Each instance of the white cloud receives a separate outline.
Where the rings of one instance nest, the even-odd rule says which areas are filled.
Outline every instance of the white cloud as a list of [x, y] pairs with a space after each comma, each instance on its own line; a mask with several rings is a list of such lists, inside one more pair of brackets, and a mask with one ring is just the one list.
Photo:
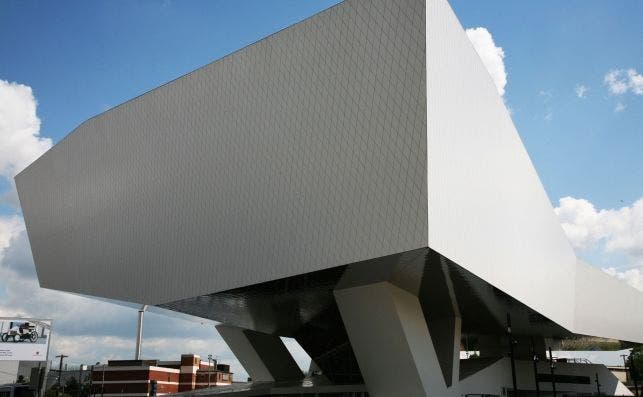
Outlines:
[[614, 95], [622, 95], [630, 92], [636, 95], [643, 95], [643, 75], [639, 74], [635, 69], [630, 69], [626, 70], [622, 69], [614, 69], [605, 74], [604, 82], [608, 87], [610, 93]]
[[590, 88], [582, 84], [580, 84], [575, 86], [575, 92], [577, 97], [581, 99], [585, 99]]
[[635, 69], [628, 69], [627, 74], [629, 81], [629, 85], [630, 89], [634, 94], [639, 95], [643, 95], [643, 75], [639, 74]]
[[466, 33], [492, 78], [497, 88], [499, 94], [503, 96], [505, 92], [505, 87], [507, 83], [507, 74], [505, 69], [504, 60], [505, 55], [502, 47], [497, 47], [491, 34], [486, 28], [482, 27], [466, 29]]
[[[28, 241], [21, 218], [14, 216], [0, 218], [0, 304], [0, 317], [23, 317], [52, 318], [54, 322], [51, 356], [61, 353], [69, 355], [68, 362], [89, 364], [110, 359], [127, 359], [133, 357], [135, 345], [135, 334], [138, 310], [132, 308], [63, 292], [40, 288], [36, 277]], [[194, 353], [206, 358], [208, 353], [218, 356], [222, 362], [230, 364], [240, 380], [244, 380], [247, 374], [215, 330], [211, 322], [200, 323], [149, 312], [145, 315], [144, 336], [142, 349], [143, 357], [177, 361], [182, 353]]]
[[615, 113], [619, 113], [622, 112], [626, 109], [627, 105], [621, 102], [618, 102], [615, 107], [614, 110]]
[[631, 207], [627, 206], [617, 209], [607, 209], [597, 210], [589, 200], [566, 197], [559, 200], [559, 205], [555, 210], [564, 229], [574, 247], [582, 249], [599, 242], [604, 242], [607, 251], [623, 251], [630, 255], [643, 258], [643, 198], [636, 201]]
[[618, 95], [623, 94], [627, 91], [628, 87], [627, 81], [622, 78], [622, 70], [611, 70], [605, 75], [604, 80], [605, 83], [608, 87], [611, 94]]
[[17, 216], [0, 216], [0, 264], [2, 263], [6, 250], [10, 247], [12, 242], [20, 233], [24, 229], [24, 225], [21, 218]]
[[581, 252], [594, 248], [599, 248], [602, 252], [610, 254], [622, 254], [635, 264], [631, 269], [618, 271], [613, 268], [607, 272], [627, 281], [631, 285], [643, 290], [641, 283], [641, 269], [640, 265], [643, 261], [643, 198], [639, 199], [631, 206], [627, 206], [617, 209], [605, 209], [597, 210], [593, 204], [587, 200], [569, 197], [559, 199], [559, 206], [555, 209], [562, 226], [574, 248]]
[[13, 177], [52, 146], [52, 140], [39, 136], [40, 126], [40, 120], [36, 113], [37, 103], [29, 86], [11, 82], [0, 80], [0, 178], [6, 179], [11, 187], [10, 192], [4, 192], [4, 201], [17, 206], [17, 197], [13, 188]]

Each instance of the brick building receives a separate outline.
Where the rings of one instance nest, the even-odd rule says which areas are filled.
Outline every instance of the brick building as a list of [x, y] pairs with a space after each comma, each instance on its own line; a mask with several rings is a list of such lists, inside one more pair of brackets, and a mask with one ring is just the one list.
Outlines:
[[231, 385], [233, 377], [229, 365], [212, 362], [202, 361], [198, 355], [186, 354], [181, 356], [181, 361], [137, 360], [110, 360], [107, 365], [98, 365], [93, 367], [91, 393], [95, 396], [108, 397], [113, 396], [128, 397], [126, 396], [137, 397], [153, 395], [163, 395], [202, 388]]

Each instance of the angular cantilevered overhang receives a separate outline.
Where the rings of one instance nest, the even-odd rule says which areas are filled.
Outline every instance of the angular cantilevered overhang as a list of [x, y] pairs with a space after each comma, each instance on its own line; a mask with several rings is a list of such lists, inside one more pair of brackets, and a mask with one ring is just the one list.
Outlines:
[[[412, 251], [430, 249], [562, 329], [570, 332], [643, 342], [642, 293], [578, 263], [502, 100], [446, 0], [361, 2], [349, 0], [86, 121], [15, 178], [41, 287], [156, 305], [166, 305]], [[595, 311], [596, 306], [612, 308], [608, 322]]]

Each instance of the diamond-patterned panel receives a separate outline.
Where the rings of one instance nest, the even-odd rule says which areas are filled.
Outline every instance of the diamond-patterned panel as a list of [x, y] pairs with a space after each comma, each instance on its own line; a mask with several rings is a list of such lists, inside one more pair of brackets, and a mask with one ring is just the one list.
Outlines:
[[160, 303], [220, 291], [424, 247], [427, 243], [425, 24], [423, 0], [349, 0], [85, 122], [17, 178], [20, 195], [41, 284], [45, 287], [147, 303]]

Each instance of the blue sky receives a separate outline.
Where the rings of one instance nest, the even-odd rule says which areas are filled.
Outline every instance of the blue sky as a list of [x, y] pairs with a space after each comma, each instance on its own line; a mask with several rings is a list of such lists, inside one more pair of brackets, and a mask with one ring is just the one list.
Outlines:
[[[621, 98], [610, 96], [603, 82], [606, 72], [612, 69], [643, 68], [643, 26], [640, 22], [643, 6], [642, 2], [557, 1], [522, 2], [508, 1], [480, 2], [459, 0], [450, 2], [464, 27], [484, 26], [491, 32], [497, 45], [504, 49], [508, 80], [506, 98], [509, 105], [514, 111], [512, 116], [553, 204], [560, 198], [568, 195], [587, 198], [600, 208], [610, 208], [630, 204], [641, 197], [643, 188], [643, 157], [640, 152], [643, 147], [643, 96], [632, 95]], [[580, 83], [590, 88], [585, 99], [577, 98], [574, 89]], [[627, 106], [624, 111], [615, 114], [614, 110], [619, 100]], [[551, 112], [551, 120], [545, 118]]]
[[[507, 82], [504, 97], [513, 119], [563, 225], [579, 255], [637, 286], [643, 286], [643, 173], [643, 94], [637, 91], [636, 79], [643, 71], [643, 2], [569, 1], [543, 1], [537, 2], [452, 0], [451, 5], [465, 28], [484, 27], [491, 35], [495, 46], [502, 49]], [[56, 143], [86, 119], [208, 63], [328, 7], [337, 1], [231, 1], [45, 2], [0, 0], [0, 80], [30, 87], [37, 104], [36, 113], [42, 124], [33, 131]], [[12, 277], [25, 288], [37, 288], [18, 207], [0, 199], [0, 221], [5, 223], [5, 243], [0, 233], [0, 272], [14, 272]], [[96, 315], [94, 328], [63, 327], [59, 332], [88, 338], [87, 343], [110, 343], [117, 356], [129, 354], [132, 341], [129, 330], [136, 322], [135, 310], [102, 304], [101, 310], [111, 315]], [[209, 328], [193, 329], [179, 320], [167, 320], [152, 314], [146, 335], [159, 343], [147, 353], [161, 352], [163, 343], [175, 337], [172, 331], [191, 332], [206, 342], [220, 347], [219, 340]], [[48, 290], [34, 298], [34, 307], [44, 307], [54, 299], [57, 305], [53, 313], [73, 322], [75, 310], [68, 307], [77, 305], [81, 314], [95, 306], [78, 297], [68, 298]], [[14, 315], [13, 309], [34, 315], [44, 315], [42, 310], [2, 302], [13, 296], [11, 287], [0, 281], [0, 315]], [[614, 82], [626, 84], [616, 93], [604, 80], [611, 71], [617, 71]], [[0, 176], [0, 194], [12, 190], [9, 172]], [[0, 156], [4, 156], [1, 146], [12, 131], [0, 131]], [[72, 343], [61, 338], [59, 349], [73, 349]], [[89, 351], [77, 352], [77, 356], [90, 360]], [[10, 107], [0, 99], [0, 109]]]

